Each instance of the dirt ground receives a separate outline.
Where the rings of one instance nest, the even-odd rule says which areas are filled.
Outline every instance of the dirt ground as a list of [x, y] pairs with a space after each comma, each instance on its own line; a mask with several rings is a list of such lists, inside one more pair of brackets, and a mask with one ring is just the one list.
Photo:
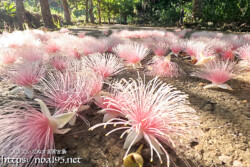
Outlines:
[[[227, 82], [234, 89], [231, 91], [216, 89], [203, 89], [203, 86], [210, 82], [198, 78], [190, 77], [190, 72], [194, 70], [194, 66], [186, 59], [173, 57], [173, 61], [177, 62], [180, 67], [185, 71], [187, 75], [177, 78], [159, 78], [163, 81], [173, 86], [189, 95], [190, 106], [194, 108], [199, 116], [201, 135], [197, 140], [189, 140], [190, 150], [178, 150], [182, 155], [176, 155], [172, 150], [168, 149], [172, 159], [170, 166], [186, 167], [185, 161], [187, 161], [191, 167], [228, 167], [233, 166], [250, 167], [250, 133], [249, 129], [250, 125], [250, 73], [238, 77]], [[81, 158], [81, 164], [57, 164], [58, 167], [78, 166], [91, 167], [118, 167], [122, 166], [122, 160], [126, 150], [122, 149], [125, 138], [120, 139], [121, 132], [115, 132], [105, 138], [105, 134], [113, 127], [102, 128], [98, 128], [93, 131], [88, 131], [89, 127], [85, 124], [83, 120], [78, 119], [75, 125], [70, 132], [65, 135], [55, 135], [56, 149], [67, 149], [66, 157], [77, 157]], [[143, 167], [157, 167], [166, 166], [165, 161], [162, 166], [155, 154], [153, 163], [149, 162], [150, 158], [150, 150], [146, 143], [141, 153], [145, 162]], [[93, 104], [84, 116], [89, 122], [91, 126], [102, 122], [103, 115], [97, 114], [98, 108]], [[132, 78], [137, 79], [138, 74], [136, 70], [130, 69], [113, 78], [116, 79], [125, 78], [127, 79]], [[4, 82], [0, 82], [1, 104], [10, 99], [4, 93], [14, 85], [5, 85]], [[106, 28], [90, 28], [88, 32], [98, 36]], [[134, 146], [130, 151], [135, 151], [143, 141]], [[86, 31], [86, 29], [74, 29], [75, 33], [82, 31]], [[142, 76], [144, 71], [139, 70]], [[147, 80], [153, 77], [146, 76]], [[144, 60], [142, 64], [145, 64], [147, 60]]]
[[[231, 91], [226, 91], [218, 89], [206, 90], [202, 88], [201, 84], [207, 84], [208, 82], [187, 75], [178, 79], [166, 78], [160, 78], [165, 82], [174, 86], [178, 89], [188, 94], [191, 105], [197, 112], [200, 117], [200, 126], [202, 133], [198, 140], [190, 141], [190, 145], [193, 150], [181, 150], [181, 152], [185, 151], [183, 157], [189, 162], [190, 166], [204, 167], [235, 166], [239, 166], [246, 167], [250, 166], [250, 143], [249, 139], [250, 113], [249, 103], [250, 99], [250, 75], [240, 77], [227, 83], [235, 90]], [[122, 160], [125, 152], [122, 148], [125, 139], [120, 139], [120, 133], [118, 132], [105, 137], [105, 135], [112, 127], [106, 129], [100, 128], [93, 131], [88, 131], [88, 126], [79, 119], [77, 123], [70, 134], [56, 137], [57, 148], [66, 148], [68, 152], [67, 156], [72, 157], [79, 157], [83, 158], [83, 164], [87, 167], [112, 167], [121, 166]], [[90, 125], [94, 125], [102, 121], [103, 116], [95, 113], [98, 109], [94, 104], [85, 116], [89, 120]], [[160, 164], [156, 156], [154, 157], [155, 161], [152, 163], [149, 162], [150, 156], [150, 150], [146, 145], [142, 151], [145, 162], [145, 167], [154, 167], [167, 166]], [[175, 60], [188, 74], [193, 66], [186, 61], [176, 58]], [[137, 72], [134, 70], [129, 70], [115, 78], [137, 78]], [[171, 154], [173, 161], [171, 167], [175, 162], [177, 166], [186, 166], [181, 158]], [[140, 146], [137, 144], [134, 149], [134, 151]]]

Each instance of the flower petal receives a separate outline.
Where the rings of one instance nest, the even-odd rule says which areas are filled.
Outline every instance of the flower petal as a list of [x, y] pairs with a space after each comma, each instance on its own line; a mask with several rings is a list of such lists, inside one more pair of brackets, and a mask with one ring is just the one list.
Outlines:
[[22, 87], [17, 87], [15, 88], [9, 92], [10, 95], [14, 95], [18, 93], [22, 90]]
[[57, 127], [60, 128], [64, 127], [75, 115], [75, 112], [71, 112], [62, 114], [54, 116], [53, 117], [53, 118], [56, 122], [57, 123]]
[[48, 118], [51, 118], [51, 114], [45, 103], [41, 100], [39, 99], [35, 99], [35, 101], [37, 101], [40, 105], [41, 110], [44, 115]]
[[32, 99], [34, 96], [34, 92], [33, 88], [23, 87], [24, 93], [28, 98]]
[[[138, 136], [138, 133], [133, 129], [127, 136], [124, 144], [123, 149], [127, 149], [130, 145], [133, 140], [135, 139], [134, 143], [133, 144], [133, 145], [137, 143], [137, 142], [143, 138], [143, 134], [141, 132]], [[136, 135], [137, 137], [135, 140]]]

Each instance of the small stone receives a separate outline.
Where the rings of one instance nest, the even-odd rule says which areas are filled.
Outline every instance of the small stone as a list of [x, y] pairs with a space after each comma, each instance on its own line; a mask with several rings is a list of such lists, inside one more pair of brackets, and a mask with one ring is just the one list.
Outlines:
[[219, 160], [224, 163], [226, 164], [230, 164], [231, 161], [231, 157], [225, 155], [221, 155], [220, 157], [219, 155]]
[[248, 103], [248, 101], [246, 100], [241, 101], [244, 103]]
[[206, 104], [203, 109], [207, 111], [212, 111], [213, 110], [213, 106], [210, 104]]
[[210, 101], [211, 104], [216, 104], [218, 103], [214, 101]]
[[236, 167], [243, 167], [243, 165], [240, 161], [236, 160], [233, 162], [233, 166]]
[[120, 159], [119, 158], [115, 158], [113, 161], [115, 165], [115, 166], [119, 166], [120, 164]]
[[202, 86], [204, 85], [204, 83], [200, 83], [197, 85]]
[[200, 154], [204, 154], [204, 150], [202, 148], [200, 151]]
[[96, 135], [95, 137], [96, 139], [100, 139], [100, 135]]
[[214, 111], [219, 113], [220, 112], [224, 112], [224, 111], [220, 106], [216, 105]]
[[238, 110], [238, 107], [236, 106], [231, 106], [231, 108], [230, 106], [231, 110], [236, 111], [234, 110]]
[[246, 111], [243, 112], [243, 113], [246, 117], [250, 118], [250, 112]]
[[195, 138], [190, 142], [190, 146], [193, 147], [199, 144], [199, 142], [197, 138]]
[[207, 132], [211, 129], [209, 127], [205, 127], [204, 130], [206, 132]]

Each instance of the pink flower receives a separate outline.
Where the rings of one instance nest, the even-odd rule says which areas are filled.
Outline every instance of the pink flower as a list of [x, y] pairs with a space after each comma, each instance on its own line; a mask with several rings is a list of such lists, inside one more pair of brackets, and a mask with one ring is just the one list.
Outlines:
[[166, 34], [165, 33], [164, 31], [157, 30], [151, 31], [153, 30], [141, 30], [137, 31], [121, 30], [123, 31], [112, 33], [115, 34], [117, 36], [124, 38], [140, 38], [155, 37], [162, 37]]
[[179, 54], [183, 49], [184, 48], [180, 45], [172, 45], [170, 48], [173, 53], [175, 54]]
[[177, 29], [175, 30], [176, 36], [177, 34], [180, 38], [184, 38], [188, 30], [186, 29], [180, 30], [182, 29]]
[[16, 94], [21, 91], [24, 91], [25, 95], [26, 95], [30, 98], [32, 98], [34, 97], [34, 93], [33, 86], [40, 81], [40, 80], [45, 74], [45, 67], [39, 62], [31, 62], [33, 63], [27, 62], [26, 62], [19, 64], [15, 64], [12, 66], [8, 67], [4, 69], [5, 73], [10, 81], [20, 86], [14, 89], [9, 93], [12, 94]]
[[14, 63], [17, 59], [16, 52], [14, 49], [4, 48], [0, 48], [0, 64], [5, 65], [10, 65]]
[[178, 37], [175, 33], [171, 32], [170, 33], [169, 31], [165, 33], [165, 36], [170, 39], [173, 38], [178, 38]]
[[250, 61], [250, 45], [247, 44], [245, 45], [244, 46], [239, 48], [237, 51], [241, 59], [245, 61]]
[[96, 38], [88, 36], [86, 36], [79, 41], [79, 46], [78, 48], [79, 52], [84, 54], [85, 55], [94, 54], [92, 53], [100, 52], [102, 53], [107, 51], [108, 49], [108, 41], [107, 43], [106, 39], [102, 39], [100, 40]]
[[103, 34], [107, 36], [109, 34], [109, 30], [105, 30], [104, 32], [103, 30]]
[[99, 96], [99, 94], [101, 91], [103, 87], [103, 78], [98, 75], [95, 75], [90, 73], [91, 74], [88, 74], [90, 78], [91, 76], [91, 81], [89, 87], [90, 85], [90, 91], [91, 89], [90, 93], [90, 97], [92, 98], [96, 98], [94, 97]]
[[53, 56], [58, 55], [77, 58], [77, 59], [81, 58], [80, 49], [82, 47], [81, 45], [80, 38], [77, 37], [72, 35], [66, 34], [60, 34], [60, 36], [53, 38], [48, 41], [46, 46], [46, 50], [50, 57], [51, 55]]
[[169, 46], [165, 43], [159, 42], [155, 44], [153, 48], [153, 52], [158, 56], [163, 56], [167, 54], [168, 52], [169, 54]]
[[63, 73], [59, 72], [53, 73], [49, 73], [47, 79], [44, 78], [41, 82], [41, 85], [37, 85], [37, 89], [41, 91], [44, 97], [40, 97], [45, 103], [56, 108], [58, 113], [70, 112], [77, 111], [83, 106], [90, 101], [90, 86], [88, 80], [92, 80], [82, 75], [78, 75], [68, 70]]
[[80, 32], [80, 34], [79, 32], [77, 36], [80, 38], [84, 38], [86, 34], [86, 32]]
[[32, 29], [34, 30], [25, 30], [29, 32], [27, 33], [31, 33], [35, 38], [40, 40], [41, 41], [46, 41], [47, 39], [46, 33], [44, 31], [36, 29]]
[[223, 40], [219, 39], [211, 39], [208, 44], [209, 44], [210, 48], [215, 51], [216, 54], [219, 54], [225, 50], [231, 49], [233, 47], [230, 45], [231, 44]]
[[176, 55], [177, 55], [182, 51], [185, 49], [184, 41], [178, 38], [171, 38], [169, 44], [170, 42], [169, 47], [170, 45], [170, 50]]
[[123, 148], [127, 150], [125, 158], [133, 145], [144, 138], [151, 150], [151, 161], [153, 161], [153, 152], [155, 152], [159, 158], [161, 163], [163, 162], [161, 155], [165, 154], [167, 159], [167, 163], [169, 167], [169, 155], [168, 153], [161, 143], [162, 142], [168, 145], [172, 148], [177, 144], [180, 143], [180, 138], [188, 138], [188, 135], [197, 133], [197, 131], [191, 131], [197, 123], [197, 117], [194, 110], [188, 106], [187, 96], [181, 92], [176, 90], [172, 86], [164, 84], [156, 78], [152, 80], [147, 84], [144, 83], [146, 82], [139, 77], [138, 81], [132, 80], [123, 80], [112, 85], [113, 91], [124, 99], [121, 101], [111, 98], [106, 97], [111, 101], [107, 104], [115, 106], [119, 109], [115, 110], [124, 116], [128, 119], [117, 118], [113, 118], [105, 123], [98, 124], [90, 128], [91, 131], [98, 127], [102, 126], [106, 127], [108, 125], [127, 125], [125, 126], [119, 126], [106, 134], [106, 136], [115, 131], [124, 130], [121, 136], [121, 138], [128, 133]]
[[56, 55], [52, 57], [49, 61], [49, 62], [53, 67], [59, 71], [62, 71], [68, 68], [69, 68], [70, 59], [64, 56]]
[[[34, 34], [29, 31], [15, 31], [11, 33], [5, 33], [2, 35], [0, 43], [2, 43], [4, 47], [11, 48], [18, 48], [24, 46], [36, 45], [37, 46], [41, 44], [41, 42]], [[32, 40], [32, 44], [31, 42]]]
[[[103, 85], [103, 77], [97, 73], [87, 66], [85, 59], [82, 59], [82, 61], [75, 60], [71, 62], [71, 66], [70, 66], [69, 70], [66, 70], [67, 73], [71, 73], [76, 75], [77, 76], [81, 76], [82, 79], [86, 81], [86, 84], [83, 84], [87, 86], [86, 92], [88, 93], [89, 97], [90, 100], [94, 99], [97, 95], [98, 97], [100, 92], [101, 92]], [[81, 85], [79, 85], [79, 90], [81, 90]]]
[[223, 36], [222, 40], [223, 38], [223, 40], [228, 42], [230, 45], [232, 50], [234, 51], [243, 46], [246, 42], [243, 37], [238, 35], [233, 34], [230, 34]]
[[68, 51], [68, 55], [77, 59], [81, 59], [82, 55], [75, 49], [71, 49], [69, 50]]
[[214, 52], [209, 46], [209, 45], [203, 42], [196, 42], [192, 40], [191, 40], [187, 42], [185, 52], [191, 56], [191, 58], [196, 60], [196, 64], [194, 65], [200, 65], [212, 60], [215, 58]]
[[192, 33], [191, 38], [208, 37], [206, 38], [216, 38], [221, 36], [224, 34], [219, 34], [215, 32], [207, 31], [200, 31]]
[[6, 74], [12, 82], [13, 82], [20, 86], [29, 87], [39, 82], [40, 79], [44, 76], [45, 72], [45, 67], [39, 62], [31, 62], [33, 63], [27, 62], [23, 62], [25, 63], [17, 64], [16, 64], [6, 69]]
[[144, 38], [146, 39], [142, 39], [142, 44], [145, 46], [143, 47], [149, 48], [153, 48], [155, 41], [153, 38]]
[[134, 42], [135, 43], [120, 44], [116, 46], [113, 50], [117, 56], [118, 55], [121, 58], [125, 60], [128, 64], [132, 64], [134, 66], [138, 65], [142, 59], [144, 59], [149, 53], [149, 49], [143, 46], [143, 44], [136, 43]]
[[124, 117], [124, 115], [123, 115], [119, 112], [119, 108], [114, 105], [110, 104], [111, 100], [109, 99], [112, 99], [112, 101], [117, 100], [115, 101], [120, 101], [121, 104], [122, 102], [121, 97], [118, 97], [118, 95], [111, 94], [107, 92], [101, 92], [98, 94], [100, 95], [95, 97], [95, 102], [98, 107], [102, 108], [103, 109], [97, 112], [103, 114], [104, 114], [103, 122], [106, 122], [112, 119], [121, 116], [119, 117]]
[[107, 46], [108, 50], [107, 51], [111, 53], [112, 51], [113, 53], [113, 47], [117, 46], [118, 44], [122, 44], [126, 41], [125, 40], [118, 37], [114, 35], [111, 35], [107, 40]]
[[[88, 104], [96, 94], [97, 94], [101, 91], [100, 84], [102, 87], [102, 81], [95, 74], [95, 73], [89, 70], [85, 69], [84, 71], [78, 72], [67, 70], [63, 73], [59, 72], [53, 73], [48, 73], [48, 79], [44, 79], [41, 83], [41, 85], [37, 86], [37, 89], [41, 91], [42, 95], [40, 97], [45, 103], [56, 108], [56, 115], [63, 113], [75, 112], [76, 114], [69, 123], [74, 126], [76, 120], [76, 116], [79, 116], [79, 112], [81, 112], [89, 108]], [[82, 117], [84, 121], [88, 124], [87, 120]]]
[[234, 58], [234, 51], [230, 49], [226, 49], [228, 50], [224, 50], [221, 54], [222, 59], [227, 60], [225, 59], [233, 60]]
[[193, 56], [196, 57], [196, 55], [203, 51], [207, 48], [207, 45], [205, 43], [201, 42], [196, 42], [192, 40], [188, 40], [190, 41], [187, 41], [185, 51], [189, 56]]
[[96, 52], [103, 53], [105, 53], [108, 49], [108, 39], [106, 38], [102, 38], [97, 40], [99, 41], [96, 43], [97, 47], [97, 48]]
[[161, 38], [165, 36], [165, 31], [159, 30], [155, 30], [151, 31], [146, 31], [146, 35], [147, 34], [149, 35], [145, 37], [160, 37]]
[[47, 53], [51, 54], [54, 53], [59, 52], [61, 48], [55, 43], [49, 43], [48, 42], [47, 47], [46, 49]]
[[83, 59], [84, 64], [98, 74], [104, 78], [102, 79], [108, 79], [106, 78], [111, 77], [118, 74], [119, 73], [124, 70], [124, 66], [122, 60], [114, 55], [112, 54], [108, 54], [94, 53]]
[[43, 61], [45, 58], [44, 50], [42, 46], [38, 47], [32, 46], [23, 46], [18, 48], [16, 53], [18, 54], [15, 56], [23, 58], [24, 61], [34, 62], [39, 61]]
[[154, 58], [149, 64], [147, 67], [148, 68], [146, 72], [147, 75], [163, 77], [177, 77], [184, 73], [176, 63], [172, 62], [171, 62], [169, 57], [157, 57], [159, 58]]
[[247, 71], [250, 71], [250, 45], [248, 44], [244, 45], [244, 46], [239, 48], [237, 51], [238, 54], [242, 60], [241, 60], [239, 64], [240, 64], [241, 67]]
[[71, 31], [69, 29], [65, 28], [61, 28], [60, 31], [60, 33], [69, 33]]
[[235, 62], [228, 60], [228, 59], [224, 61], [217, 59], [214, 60], [205, 64], [204, 65], [199, 71], [193, 73], [192, 76], [194, 76], [208, 80], [212, 82], [213, 83], [204, 87], [205, 88], [219, 88], [232, 90], [232, 88], [227, 84], [224, 83], [238, 75], [241, 70], [237, 65], [237, 62]]
[[80, 32], [76, 35], [80, 38], [84, 38], [86, 36], [86, 32], [82, 31], [83, 32]]
[[[56, 155], [53, 153], [48, 153], [48, 151], [55, 148], [54, 139], [54, 133], [63, 134], [67, 133], [71, 129], [62, 129], [67, 122], [74, 116], [74, 113], [55, 116], [51, 116], [50, 112], [46, 106], [41, 100], [37, 99], [41, 106], [42, 113], [36, 109], [26, 102], [14, 102], [6, 104], [0, 108], [0, 121], [1, 125], [0, 136], [0, 149], [1, 155], [5, 157], [19, 158], [21, 159], [26, 158], [30, 161], [22, 165], [41, 166], [45, 166], [40, 164], [35, 164], [34, 158], [49, 158]], [[41, 152], [36, 152], [41, 150]]]

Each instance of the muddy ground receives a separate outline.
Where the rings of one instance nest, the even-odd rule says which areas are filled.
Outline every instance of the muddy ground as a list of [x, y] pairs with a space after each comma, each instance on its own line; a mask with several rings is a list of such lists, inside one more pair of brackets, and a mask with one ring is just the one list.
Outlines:
[[[174, 86], [178, 89], [188, 94], [190, 102], [190, 106], [194, 108], [199, 116], [200, 128], [202, 132], [198, 139], [188, 141], [190, 149], [177, 150], [183, 155], [177, 155], [171, 150], [167, 148], [170, 153], [172, 160], [170, 166], [177, 166], [182, 167], [187, 166], [184, 162], [188, 162], [191, 167], [206, 167], [235, 166], [250, 167], [250, 134], [249, 130], [250, 124], [250, 73], [238, 77], [227, 82], [233, 89], [232, 91], [217, 89], [203, 89], [203, 86], [210, 82], [201, 79], [192, 77], [189, 74], [195, 67], [186, 59], [173, 57], [173, 61], [177, 62], [178, 64], [187, 74], [179, 78], [159, 78], [163, 81]], [[56, 166], [69, 167], [67, 166], [102, 167], [118, 167], [122, 166], [122, 159], [126, 152], [122, 148], [125, 138], [120, 139], [121, 132], [115, 132], [105, 138], [105, 134], [113, 127], [102, 128], [98, 128], [93, 131], [88, 131], [89, 127], [79, 118], [76, 124], [68, 134], [55, 136], [56, 149], [67, 149], [66, 157], [77, 157], [81, 158], [81, 164], [59, 164]], [[84, 116], [89, 122], [91, 126], [102, 122], [103, 115], [95, 113], [100, 109], [93, 104]], [[166, 166], [166, 160], [162, 166], [155, 155], [153, 163], [149, 162], [150, 158], [150, 152], [149, 147], [145, 144], [142, 154], [145, 162], [144, 167], [157, 167]], [[138, 74], [136, 70], [130, 69], [115, 77], [113, 79], [127, 78], [132, 78], [137, 79]], [[8, 98], [5, 93], [13, 85], [6, 85], [1, 81], [1, 104]], [[143, 141], [134, 146], [130, 151], [135, 151]], [[94, 29], [93, 34], [95, 35], [104, 30]], [[86, 31], [82, 29], [78, 29], [73, 31], [76, 33], [81, 30]], [[139, 70], [141, 75], [143, 75], [143, 70]], [[153, 78], [147, 76], [146, 79]], [[144, 60], [143, 64], [148, 61]]]

